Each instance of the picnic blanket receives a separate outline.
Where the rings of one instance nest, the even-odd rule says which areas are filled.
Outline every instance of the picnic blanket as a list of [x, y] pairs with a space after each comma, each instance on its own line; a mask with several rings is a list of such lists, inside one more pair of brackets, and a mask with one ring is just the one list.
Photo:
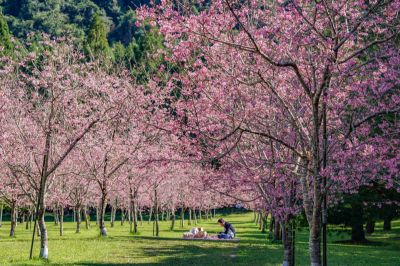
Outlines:
[[223, 241], [234, 242], [238, 242], [239, 240], [239, 238], [225, 239], [220, 239], [216, 236], [215, 236], [208, 235], [203, 238], [182, 238], [185, 240], [194, 240], [211, 241]]
[[221, 239], [216, 235], [208, 235], [206, 231], [201, 227], [195, 227], [190, 230], [190, 231], [183, 234], [183, 239], [186, 240], [197, 240], [216, 241], [231, 241], [236, 242], [240, 240], [238, 238], [226, 239]]

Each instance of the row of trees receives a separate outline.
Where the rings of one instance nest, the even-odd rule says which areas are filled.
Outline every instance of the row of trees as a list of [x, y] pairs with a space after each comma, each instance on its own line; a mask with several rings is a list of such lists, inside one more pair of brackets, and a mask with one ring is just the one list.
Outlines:
[[[155, 214], [157, 224], [159, 209], [168, 210], [174, 214], [177, 208], [188, 208], [200, 210], [218, 207], [208, 192], [195, 194], [202, 189], [200, 179], [196, 180], [197, 167], [192, 168], [166, 161], [166, 157], [172, 157], [171, 144], [177, 141], [173, 136], [162, 134], [160, 130], [149, 127], [146, 107], [145, 87], [137, 84], [127, 70], [108, 71], [97, 61], [86, 62], [82, 53], [64, 41], [48, 40], [44, 43], [45, 51], [38, 55], [32, 53], [27, 57], [16, 62], [9, 59], [5, 62], [1, 78], [0, 143], [1, 168], [0, 196], [11, 208], [12, 221], [10, 235], [14, 235], [18, 209], [23, 209], [37, 217], [41, 240], [40, 258], [48, 258], [48, 240], [45, 218], [46, 209], [62, 215], [64, 209], [72, 206], [78, 215], [77, 232], [80, 230], [81, 212], [89, 207], [96, 207], [101, 235], [107, 235], [104, 219], [106, 207], [110, 203], [114, 211], [121, 208], [128, 210], [134, 222], [134, 229], [136, 233], [138, 212], [144, 208], [152, 208]], [[158, 224], [156, 233], [158, 237]]]
[[[265, 213], [271, 213], [282, 225], [284, 248], [284, 265], [293, 265], [292, 229], [291, 222], [303, 210], [309, 226], [309, 246], [311, 266], [322, 265], [321, 240], [326, 255], [327, 207], [340, 203], [343, 194], [357, 194], [359, 188], [373, 184], [399, 192], [399, 112], [400, 108], [399, 87], [399, 15], [400, 1], [235, 1], [219, 0], [210, 2], [195, 1], [200, 8], [200, 12], [193, 10], [192, 4], [185, 1], [164, 1], [158, 5], [141, 8], [138, 18], [158, 24], [172, 55], [167, 59], [182, 67], [182, 71], [150, 85], [161, 103], [168, 99], [170, 107], [163, 119], [159, 118], [153, 123], [182, 137], [186, 155], [193, 160], [209, 162], [215, 168], [214, 175], [208, 175], [206, 179], [214, 189], [230, 195], [246, 195], [243, 201], [255, 201]], [[218, 180], [224, 180], [225, 186], [214, 187]]]

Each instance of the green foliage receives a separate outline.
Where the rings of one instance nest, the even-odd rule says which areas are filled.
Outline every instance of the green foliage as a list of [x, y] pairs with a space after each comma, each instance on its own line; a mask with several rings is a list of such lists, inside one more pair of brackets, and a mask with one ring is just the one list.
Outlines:
[[12, 51], [13, 47], [13, 43], [12, 43], [10, 34], [7, 22], [5, 20], [2, 14], [0, 14], [0, 45], [2, 48], [1, 54], [8, 54]]
[[[157, 28], [146, 25], [140, 27], [136, 26], [137, 19], [135, 9], [144, 4], [149, 4], [148, 0], [53, 0], [0, 0], [0, 8], [4, 13], [4, 19], [1, 25], [4, 36], [10, 36], [9, 32], [25, 45], [26, 51], [39, 53], [43, 50], [41, 46], [42, 33], [46, 33], [52, 37], [64, 37], [74, 40], [76, 46], [81, 48], [89, 58], [102, 57], [107, 64], [113, 62], [117, 65], [122, 65], [128, 68], [137, 78], [138, 82], [145, 83], [148, 77], [158, 73], [158, 69], [163, 65], [168, 72], [173, 68], [167, 65], [163, 56], [159, 51], [164, 49], [162, 37]], [[11, 38], [4, 37], [2, 42]], [[6, 30], [7, 22], [10, 30]]]
[[138, 82], [145, 82], [149, 76], [153, 75], [157, 72], [159, 67], [164, 63], [164, 57], [159, 52], [164, 48], [163, 43], [163, 38], [157, 29], [146, 25], [144, 30], [142, 34], [138, 37], [134, 46], [130, 46], [132, 50], [129, 59], [131, 64], [138, 66], [133, 69], [133, 73], [137, 78]]
[[329, 210], [328, 221], [333, 224], [339, 224], [353, 227], [357, 225], [361, 227], [368, 221], [375, 221], [382, 219], [390, 218], [390, 220], [400, 216], [400, 211], [396, 204], [396, 203], [400, 201], [400, 195], [395, 189], [387, 189], [381, 185], [375, 184], [369, 186], [361, 187], [357, 193], [344, 196], [342, 203]]
[[137, 21], [135, 11], [131, 10], [130, 10], [126, 12], [126, 13], [119, 17], [116, 26], [110, 34], [110, 39], [111, 41], [120, 42], [126, 46], [130, 44], [137, 34], [138, 30], [139, 30], [135, 23]]
[[101, 15], [95, 14], [90, 25], [87, 40], [87, 45], [86, 49], [90, 57], [103, 56], [107, 55], [109, 52], [109, 45], [107, 37], [108, 30], [107, 29], [106, 24]]

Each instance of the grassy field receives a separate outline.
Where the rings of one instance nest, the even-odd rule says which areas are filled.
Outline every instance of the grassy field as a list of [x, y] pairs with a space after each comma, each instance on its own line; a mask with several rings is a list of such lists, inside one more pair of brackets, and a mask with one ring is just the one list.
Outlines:
[[[252, 222], [253, 217], [252, 213], [229, 214], [226, 219], [233, 223], [238, 231], [239, 243], [200, 241], [189, 241], [181, 240], [182, 233], [189, 230], [191, 226], [186, 225], [184, 229], [179, 229], [179, 221], [174, 231], [168, 231], [170, 222], [161, 222], [161, 236], [157, 239], [152, 236], [152, 226], [145, 222], [139, 229], [141, 234], [135, 235], [129, 234], [129, 223], [122, 226], [118, 222], [112, 229], [107, 222], [109, 236], [105, 238], [98, 237], [98, 230], [93, 221], [91, 229], [87, 230], [83, 226], [81, 234], [75, 234], [75, 224], [71, 222], [65, 223], [64, 237], [59, 237], [58, 232], [59, 228], [52, 222], [48, 222], [49, 236], [49, 262], [38, 260], [39, 246], [36, 242], [34, 253], [36, 255], [33, 261], [28, 261], [31, 231], [25, 229], [25, 225], [19, 224], [15, 238], [9, 238], [9, 223], [5, 223], [0, 230], [0, 265], [145, 265], [281, 265], [282, 251], [281, 245], [272, 243], [268, 239], [266, 234], [261, 234]], [[367, 245], [352, 245], [336, 243], [340, 240], [349, 239], [346, 231], [331, 230], [329, 238], [329, 265], [372, 265], [376, 266], [385, 265], [400, 265], [400, 221], [394, 221], [392, 232], [383, 232], [379, 230], [383, 225], [377, 224], [378, 231], [368, 238], [372, 242]], [[307, 250], [307, 230], [301, 230], [297, 232], [296, 251], [296, 265], [309, 265]], [[214, 220], [204, 221], [200, 224], [210, 233], [215, 233], [221, 230]]]

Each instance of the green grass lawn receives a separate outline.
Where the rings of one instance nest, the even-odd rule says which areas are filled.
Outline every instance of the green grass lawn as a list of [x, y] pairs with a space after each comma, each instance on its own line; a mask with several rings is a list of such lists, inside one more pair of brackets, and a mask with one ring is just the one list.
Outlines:
[[[143, 226], [139, 226], [140, 234], [136, 235], [129, 234], [129, 223], [121, 226], [119, 222], [112, 229], [107, 221], [108, 237], [102, 238], [98, 236], [98, 230], [93, 221], [90, 230], [85, 230], [84, 223], [81, 234], [75, 234], [75, 224], [71, 222], [65, 223], [64, 237], [59, 237], [58, 232], [59, 228], [52, 222], [47, 222], [49, 233], [49, 262], [38, 260], [39, 246], [37, 242], [34, 251], [35, 259], [28, 261], [31, 231], [25, 229], [25, 225], [19, 223], [15, 238], [9, 238], [9, 223], [4, 223], [0, 231], [0, 265], [43, 265], [47, 264], [56, 265], [198, 265], [280, 265], [282, 260], [282, 249], [280, 244], [271, 243], [268, 239], [266, 234], [261, 234], [252, 222], [253, 217], [252, 213], [229, 214], [226, 219], [234, 224], [238, 232], [239, 243], [228, 242], [190, 241], [181, 240], [182, 233], [189, 230], [191, 226], [186, 225], [184, 229], [179, 229], [179, 220], [174, 231], [169, 231], [170, 222], [161, 222], [161, 235], [158, 239], [152, 236], [152, 226], [145, 222]], [[348, 239], [348, 235], [345, 230], [339, 231], [331, 231], [329, 238], [329, 265], [400, 265], [400, 221], [394, 221], [392, 232], [383, 232], [379, 230], [383, 225], [377, 224], [378, 231], [368, 238], [372, 242], [367, 245], [352, 245], [335, 243], [336, 241]], [[297, 232], [296, 251], [296, 259], [297, 265], [309, 265], [307, 250], [307, 230], [301, 230]], [[204, 227], [209, 233], [215, 233], [221, 231], [215, 220], [202, 221], [200, 225]]]

